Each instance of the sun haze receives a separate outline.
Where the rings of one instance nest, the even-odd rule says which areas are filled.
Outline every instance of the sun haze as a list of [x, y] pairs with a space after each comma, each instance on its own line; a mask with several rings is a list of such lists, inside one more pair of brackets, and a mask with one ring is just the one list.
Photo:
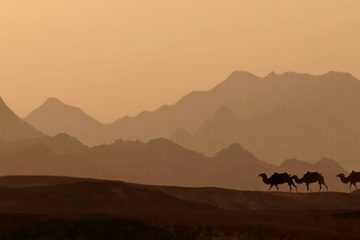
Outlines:
[[110, 122], [124, 115], [134, 115], [143, 110], [152, 110], [163, 104], [170, 104], [189, 91], [210, 88], [222, 80], [234, 70], [238, 69], [264, 75], [271, 71], [282, 72], [291, 70], [318, 74], [333, 70], [350, 72], [359, 78], [360, 40], [360, 2], [339, 0], [305, 1], [272, 1], [234, 0], [218, 1], [212, 0], [184, 1], [160, 0], [148, 1], [126, 0], [69, 0], [57, 1], [39, 0], [35, 1], [14, 0], [0, 2], [0, 65], [0, 95], [21, 117], [26, 115], [50, 96], [56, 97], [69, 104], [78, 106], [101, 121]]

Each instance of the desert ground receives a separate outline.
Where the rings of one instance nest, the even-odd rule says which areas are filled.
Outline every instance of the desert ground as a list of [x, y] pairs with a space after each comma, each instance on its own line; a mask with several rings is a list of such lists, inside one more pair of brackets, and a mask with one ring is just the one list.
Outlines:
[[94, 179], [42, 176], [9, 176], [0, 178], [0, 239], [135, 239], [328, 239], [360, 239], [360, 192], [355, 191], [350, 193], [324, 192], [300, 193], [248, 191], [214, 188], [193, 188], [143, 185], [116, 181], [109, 181]]

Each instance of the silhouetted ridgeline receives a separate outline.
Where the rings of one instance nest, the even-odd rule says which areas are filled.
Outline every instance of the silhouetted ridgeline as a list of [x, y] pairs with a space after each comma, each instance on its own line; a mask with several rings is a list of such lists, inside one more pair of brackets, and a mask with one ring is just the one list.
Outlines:
[[119, 138], [131, 140], [139, 139], [145, 141], [159, 137], [171, 138], [175, 141], [190, 149], [196, 150], [210, 156], [235, 142], [239, 143], [261, 158], [266, 159], [273, 163], [280, 163], [281, 159], [296, 158], [314, 161], [324, 156], [338, 160], [347, 168], [359, 168], [360, 151], [358, 147], [360, 140], [359, 124], [360, 120], [360, 82], [348, 73], [331, 72], [321, 75], [298, 74], [291, 72], [280, 74], [272, 73], [264, 77], [259, 77], [246, 72], [235, 71], [227, 79], [209, 91], [193, 92], [183, 97], [175, 104], [170, 106], [166, 105], [153, 112], [144, 112], [135, 117], [124, 117], [110, 124], [104, 124], [100, 123], [77, 108], [68, 106], [55, 99], [51, 98], [28, 116], [25, 120], [46, 134], [52, 135], [63, 132], [76, 137], [81, 141], [87, 144], [94, 145], [105, 143], [110, 143]]
[[[206, 186], [230, 188], [248, 190], [266, 190], [267, 188], [258, 177], [259, 173], [266, 172], [270, 174], [275, 171], [285, 171], [299, 175], [308, 170], [317, 170], [323, 174], [331, 190], [335, 191], [347, 191], [348, 187], [344, 185], [335, 177], [340, 172], [348, 173], [335, 162], [329, 159], [323, 159], [313, 164], [297, 160], [288, 160], [280, 165], [272, 165], [258, 159], [238, 144], [234, 144], [220, 151], [213, 157], [207, 157], [199, 153], [187, 149], [169, 140], [158, 138], [145, 143], [138, 141], [127, 141], [119, 140], [112, 144], [93, 147], [87, 147], [74, 138], [64, 134], [53, 137], [43, 137], [39, 138], [0, 143], [0, 175], [53, 175], [102, 178], [109, 179], [118, 179], [126, 181], [148, 184], [188, 186], [195, 187]], [[313, 190], [317, 190], [317, 186], [313, 186]], [[281, 188], [287, 191], [286, 187]], [[300, 189], [304, 189], [303, 185]]]
[[[193, 131], [183, 128], [190, 134], [185, 134], [184, 131], [176, 132], [171, 139], [190, 149], [194, 149], [210, 156], [220, 149], [234, 142], [240, 143], [262, 159], [267, 159], [272, 162], [277, 163], [283, 159], [296, 157], [302, 159], [312, 160], [319, 159], [324, 156], [339, 160], [345, 167], [354, 168], [359, 166], [360, 149], [356, 147], [360, 142], [359, 122], [360, 114], [356, 109], [360, 106], [360, 82], [349, 74], [344, 73], [330, 72], [324, 75], [314, 76], [306, 74], [286, 73], [281, 75], [271, 74], [263, 78], [254, 77], [246, 77], [240, 72], [234, 72], [228, 79], [211, 91], [207, 92], [208, 98], [217, 96], [216, 102], [222, 102], [224, 106], [219, 109], [214, 106], [214, 113], [202, 124]], [[220, 96], [227, 100], [219, 100]]]
[[[214, 157], [207, 157], [199, 153], [185, 148], [169, 140], [158, 138], [145, 143], [138, 141], [125, 141], [119, 140], [111, 144], [94, 147], [87, 147], [75, 138], [65, 134], [59, 134], [53, 137], [44, 136], [19, 118], [1, 101], [1, 116], [0, 129], [4, 130], [3, 138], [4, 142], [0, 142], [0, 174], [5, 175], [17, 174], [48, 175], [61, 175], [85, 177], [94, 177], [112, 179], [120, 179], [133, 182], [164, 185], [195, 186], [213, 186], [240, 189], [267, 189], [258, 178], [258, 174], [264, 172], [270, 174], [275, 171], [284, 171], [301, 176], [306, 171], [320, 171], [325, 177], [331, 190], [347, 190], [345, 185], [341, 184], [335, 176], [341, 172], [346, 173], [337, 163], [332, 160], [324, 158], [313, 164], [297, 160], [288, 160], [277, 166], [260, 160], [238, 144], [232, 144], [219, 151]], [[227, 107], [219, 107], [216, 118], [219, 122], [236, 119]], [[57, 100], [51, 98], [49, 105], [58, 104]], [[208, 135], [209, 139], [216, 135]], [[232, 132], [231, 127], [226, 130]], [[219, 138], [220, 142], [226, 138]], [[81, 110], [75, 109], [78, 113]]]

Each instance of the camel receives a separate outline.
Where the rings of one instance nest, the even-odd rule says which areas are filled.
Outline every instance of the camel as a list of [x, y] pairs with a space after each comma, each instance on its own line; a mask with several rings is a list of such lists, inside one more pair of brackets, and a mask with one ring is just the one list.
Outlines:
[[258, 176], [262, 177], [263, 182], [267, 185], [270, 185], [269, 191], [271, 191], [272, 187], [275, 186], [277, 190], [278, 192], [279, 190], [278, 185], [281, 184], [287, 183], [289, 186], [291, 192], [292, 190], [292, 186], [294, 186], [297, 191], [297, 186], [295, 185], [291, 176], [287, 173], [279, 173], [275, 172], [269, 179], [265, 173], [263, 173]]
[[339, 177], [341, 181], [341, 182], [345, 184], [350, 183], [349, 188], [349, 190], [351, 190], [351, 186], [354, 185], [357, 190], [357, 187], [356, 182], [360, 182], [360, 172], [358, 172], [352, 171], [349, 175], [348, 177], [344, 177], [346, 176], [342, 173], [337, 175], [337, 177]]
[[309, 185], [312, 183], [318, 182], [320, 188], [319, 189], [320, 192], [322, 189], [322, 185], [324, 185], [325, 186], [327, 191], [328, 191], [328, 187], [325, 183], [324, 178], [320, 173], [316, 172], [311, 172], [307, 171], [300, 180], [296, 175], [292, 177], [298, 185], [299, 184], [305, 183], [306, 185], [307, 191], [309, 191]]

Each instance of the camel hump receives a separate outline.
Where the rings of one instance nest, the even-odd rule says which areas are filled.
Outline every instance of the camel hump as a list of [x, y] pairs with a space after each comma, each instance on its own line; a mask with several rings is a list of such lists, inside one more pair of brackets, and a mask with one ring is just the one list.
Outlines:
[[271, 176], [289, 176], [289, 174], [285, 172], [281, 173], [276, 172]]
[[273, 173], [271, 177], [277, 177], [281, 175], [280, 173], [276, 172], [274, 173]]
[[348, 177], [360, 177], [360, 172], [352, 171], [349, 175]]
[[317, 172], [313, 172], [307, 171], [305, 175], [306, 176], [323, 176], [321, 174]]
[[285, 172], [281, 173], [275, 172], [271, 177], [271, 179], [276, 179], [280, 181], [286, 181], [290, 178], [292, 177], [287, 173]]

